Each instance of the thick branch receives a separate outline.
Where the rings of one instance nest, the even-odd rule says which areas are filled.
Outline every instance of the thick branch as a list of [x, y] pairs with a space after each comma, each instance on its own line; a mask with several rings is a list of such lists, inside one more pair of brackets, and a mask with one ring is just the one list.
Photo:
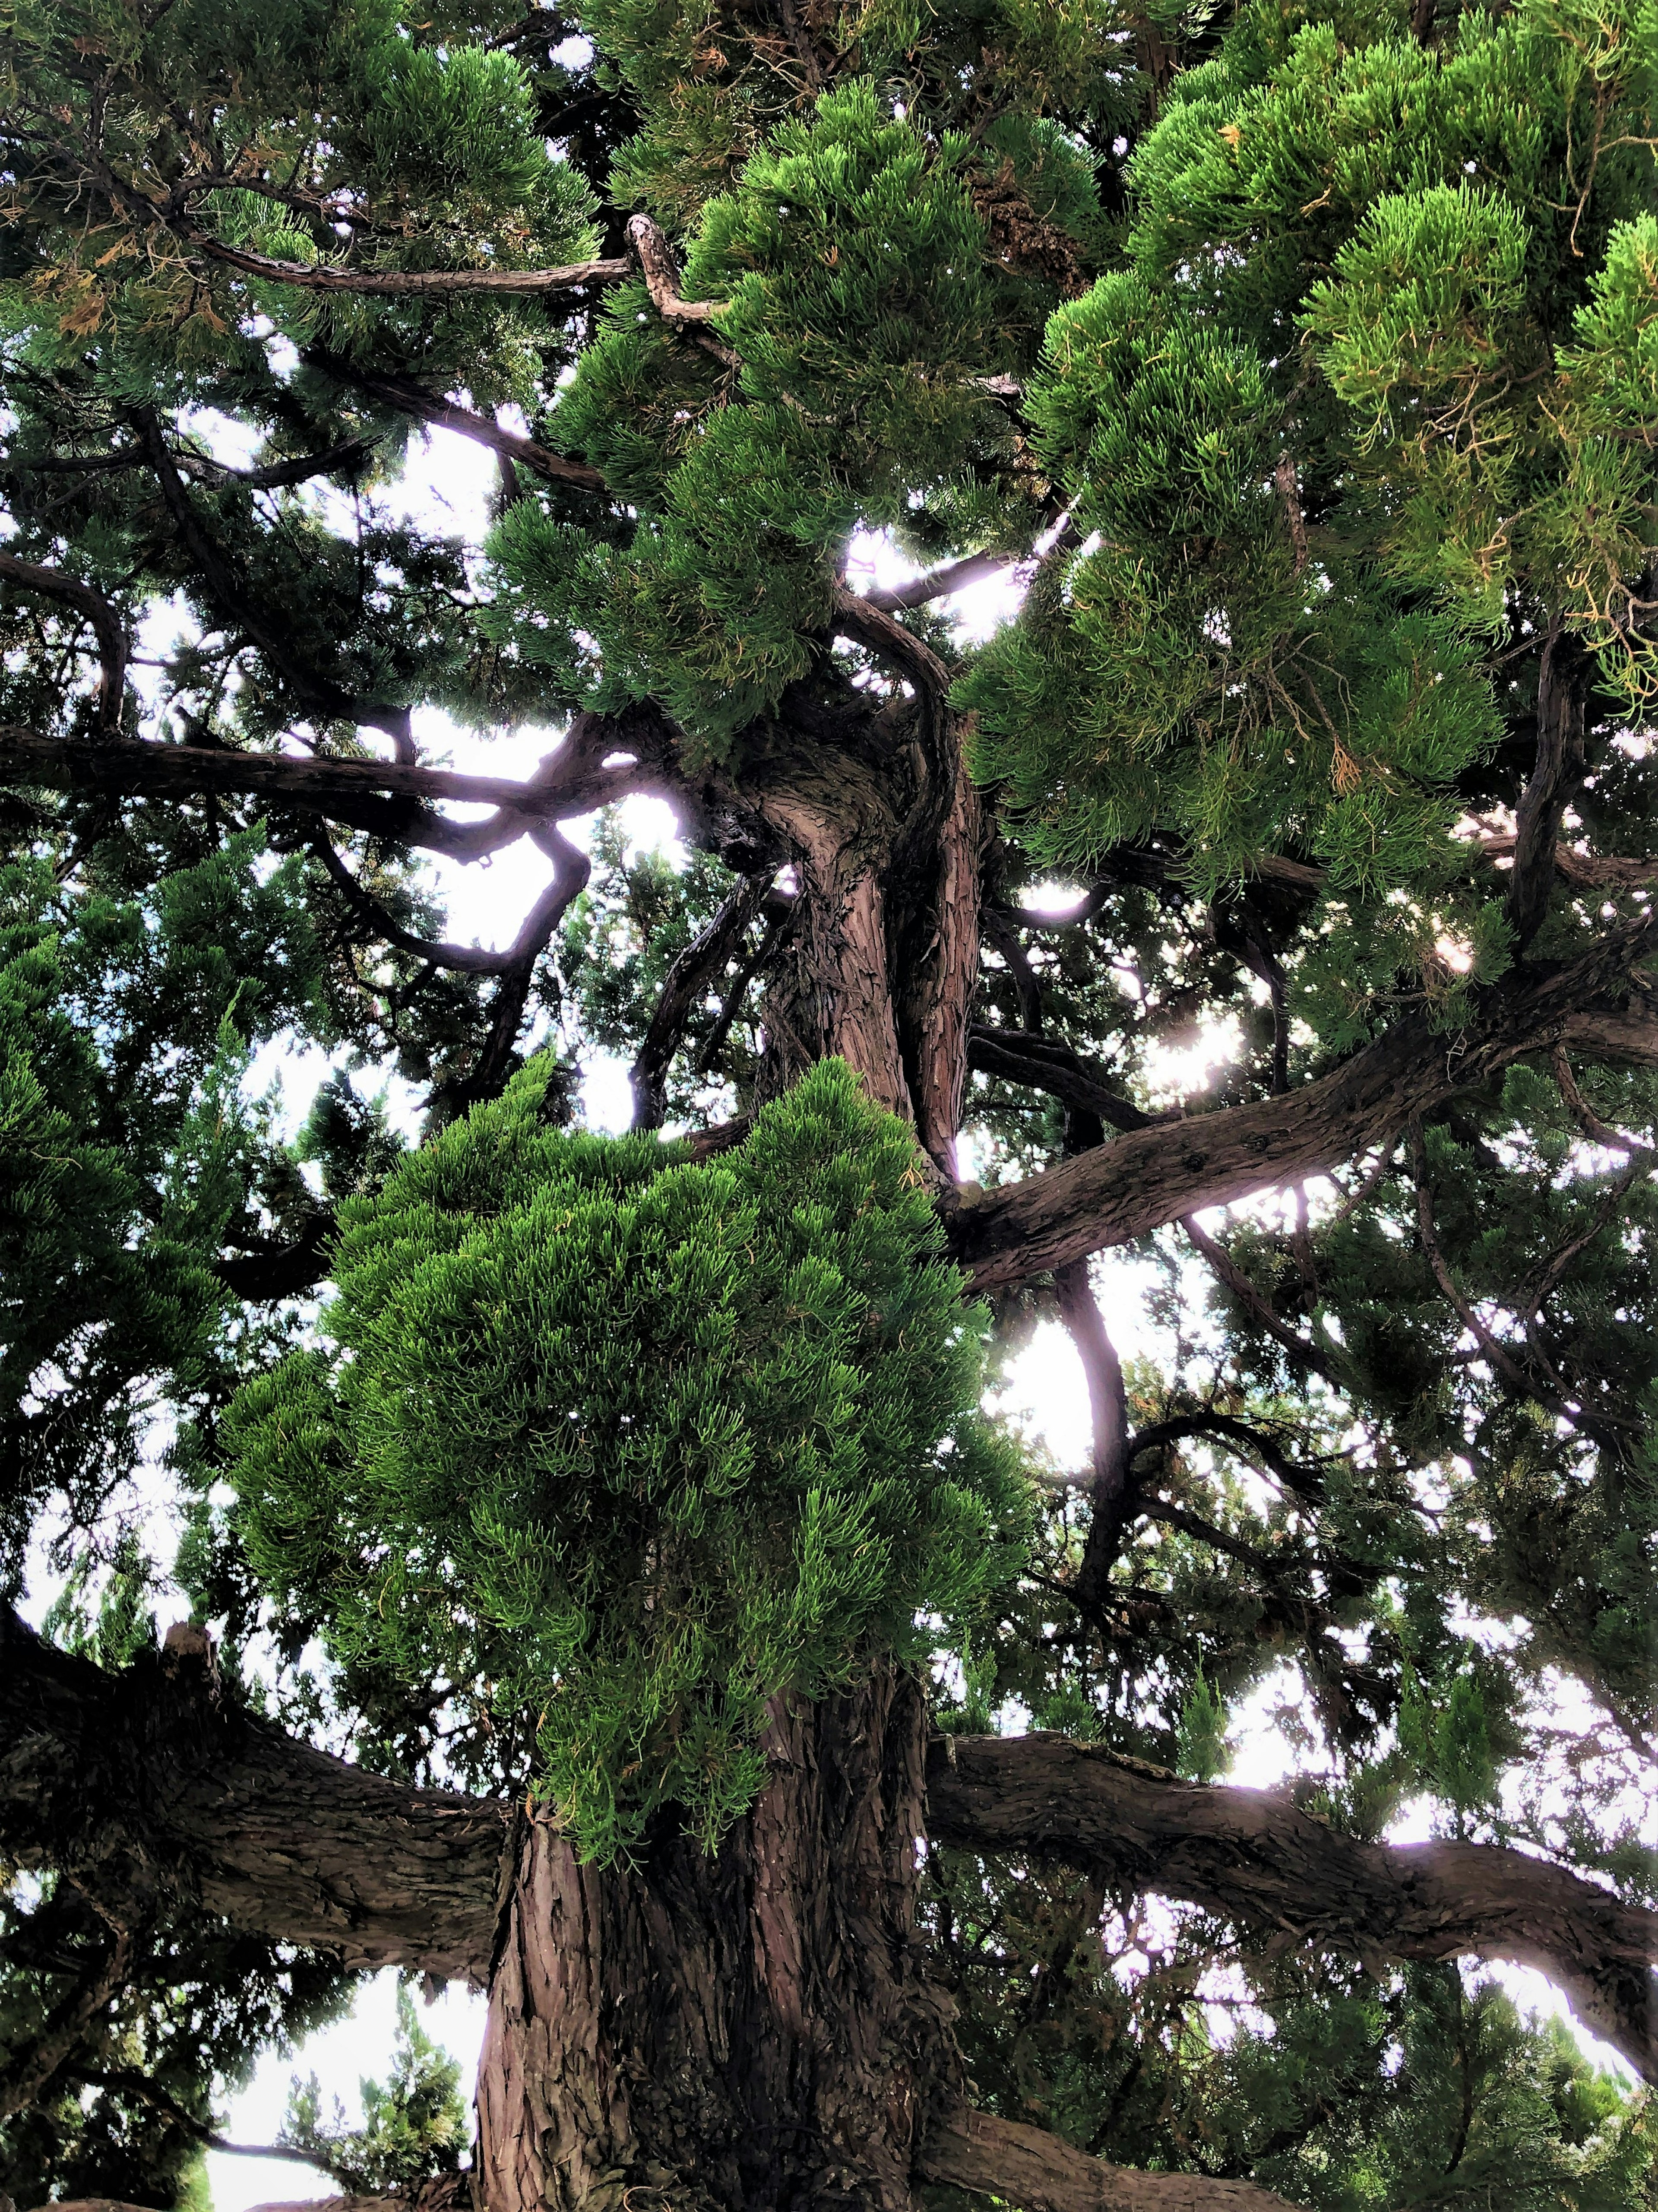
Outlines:
[[[637, 759], [607, 769], [583, 753], [571, 757], [564, 747], [549, 757], [546, 769], [526, 781], [381, 761], [261, 753], [140, 741], [106, 744], [44, 738], [13, 728], [0, 731], [0, 776], [8, 781], [60, 789], [84, 789], [183, 799], [209, 792], [240, 793], [368, 830], [396, 841], [469, 859], [518, 837], [537, 822], [554, 823], [661, 782], [659, 772]], [[491, 823], [452, 823], [431, 809], [438, 800], [496, 806], [502, 814]]]
[[1360, 1843], [1300, 1811], [1282, 1793], [1202, 1785], [1147, 1773], [1057, 1735], [1032, 1734], [1021, 1738], [935, 1738], [927, 1768], [929, 1832], [937, 1840], [980, 1850], [1043, 1852], [1197, 1905], [1254, 1929], [1347, 1953], [1368, 1962], [1477, 1954], [1537, 1967], [1559, 1985], [1589, 2028], [1617, 2045], [1649, 2079], [1658, 2080], [1658, 2017], [1651, 1967], [1658, 1955], [1658, 1913], [1631, 1905], [1553, 1863], [1499, 1847], [1451, 1842], [1403, 1846]]
[[1020, 557], [1011, 553], [979, 552], [942, 565], [895, 586], [876, 588], [861, 595], [867, 605], [887, 613], [918, 607], [1005, 572]]
[[58, 600], [75, 609], [90, 624], [98, 645], [101, 666], [96, 700], [96, 718], [100, 727], [112, 733], [118, 725], [129, 651], [126, 631], [114, 606], [100, 593], [58, 569], [28, 562], [0, 551], [0, 580]]
[[1433, 1029], [1425, 1015], [1412, 1016], [1324, 1078], [1278, 1096], [1135, 1132], [1017, 1183], [979, 1194], [957, 1209], [950, 1223], [952, 1247], [981, 1291], [1022, 1280], [1203, 1210], [1325, 1172], [1394, 1135], [1411, 1121], [1461, 1092], [1482, 1085], [1521, 1055], [1564, 1043], [1658, 1065], [1658, 1018], [1631, 999], [1630, 970], [1658, 945], [1658, 916], [1650, 915], [1609, 935], [1580, 960], [1509, 979], [1484, 995], [1479, 1012], [1454, 1038]]
[[1030, 2212], [1291, 2212], [1284, 2198], [1253, 2184], [1200, 2175], [1158, 2173], [1114, 2166], [1088, 2155], [1047, 2130], [959, 2107], [931, 2125], [922, 2147], [919, 2165], [926, 2179], [994, 2197]]
[[9, 1607], [0, 1607], [0, 1851], [21, 1865], [67, 1871], [94, 1899], [118, 1911], [161, 1894], [188, 1897], [249, 1935], [331, 1950], [354, 1968], [398, 1964], [447, 1978], [486, 1982], [495, 1935], [499, 1886], [507, 1866], [509, 1808], [391, 1783], [296, 1741], [231, 1703], [220, 1686], [200, 1632], [173, 1630], [167, 1649], [116, 1676], [43, 1643]]

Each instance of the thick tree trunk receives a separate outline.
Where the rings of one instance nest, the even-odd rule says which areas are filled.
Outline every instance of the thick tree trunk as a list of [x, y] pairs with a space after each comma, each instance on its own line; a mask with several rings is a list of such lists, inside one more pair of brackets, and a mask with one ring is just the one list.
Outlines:
[[854, 1692], [814, 1707], [779, 1707], [765, 1742], [774, 1778], [757, 1806], [711, 1859], [684, 1837], [665, 1832], [637, 1869], [583, 1868], [553, 1823], [527, 1829], [504, 1949], [495, 1974], [478, 2090], [481, 2180], [489, 2212], [741, 2212], [825, 2207], [907, 2212], [928, 2118], [955, 2106], [962, 2088], [945, 1999], [926, 1984], [913, 1936], [926, 1733], [925, 1700], [914, 1680], [884, 1666]]

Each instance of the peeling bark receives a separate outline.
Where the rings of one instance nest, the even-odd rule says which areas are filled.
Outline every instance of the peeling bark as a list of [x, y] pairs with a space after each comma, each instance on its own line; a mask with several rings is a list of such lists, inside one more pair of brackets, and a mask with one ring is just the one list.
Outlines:
[[1061, 1736], [1037, 1732], [1021, 1738], [935, 1738], [928, 1751], [928, 1825], [934, 1839], [975, 1850], [1049, 1854], [1136, 1887], [1189, 1901], [1254, 1929], [1276, 1929], [1286, 1944], [1320, 1944], [1372, 1962], [1474, 1954], [1538, 1967], [1565, 1993], [1588, 2028], [1619, 2047], [1649, 2080], [1658, 2081], [1658, 1912], [1634, 1906], [1554, 1863], [1496, 1846], [1448, 1842], [1400, 1846], [1361, 1843], [1301, 1811], [1278, 1792], [1195, 1784], [1127, 1764]]

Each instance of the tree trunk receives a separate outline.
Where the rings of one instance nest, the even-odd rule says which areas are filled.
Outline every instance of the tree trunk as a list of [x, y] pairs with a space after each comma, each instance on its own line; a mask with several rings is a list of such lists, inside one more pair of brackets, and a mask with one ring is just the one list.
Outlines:
[[854, 1692], [813, 1707], [778, 1704], [765, 1743], [774, 1779], [713, 1858], [682, 1835], [664, 1832], [637, 1868], [583, 1868], [552, 1821], [527, 1826], [503, 1952], [495, 1973], [478, 2088], [481, 2180], [489, 2212], [556, 2207], [560, 2212], [739, 2212], [825, 2207], [907, 2212], [925, 2124], [963, 2094], [946, 1999], [925, 1982], [914, 1929], [926, 1721], [919, 1685], [885, 1665]]

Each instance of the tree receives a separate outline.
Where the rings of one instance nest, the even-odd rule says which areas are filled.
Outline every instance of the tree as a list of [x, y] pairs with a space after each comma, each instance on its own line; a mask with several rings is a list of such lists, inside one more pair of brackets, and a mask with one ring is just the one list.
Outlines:
[[[1645, 2103], [1459, 1960], [1530, 1964], [1652, 2080], [1655, 1746], [1653, 700], [1658, 694], [1658, 27], [1649, 0], [1242, 0], [1231, 9], [1094, 0], [592, 0], [580, 12], [363, 0], [18, 0], [4, 19], [3, 876], [0, 1614], [0, 2142], [13, 2197], [182, 2203], [228, 2085], [385, 1966], [489, 1990], [474, 2160], [458, 2180], [452, 2086], [416, 2029], [356, 2142], [301, 2095], [288, 2144], [359, 2189], [524, 2208], [1093, 2206], [1649, 2205], [1658, 2168]], [[1059, 1469], [992, 1410], [1001, 1361], [1045, 1316], [1071, 1331], [1094, 1413], [1091, 1464]], [[428, 856], [475, 865], [528, 838], [546, 885], [495, 949], [448, 941]], [[495, 489], [483, 544], [397, 499], [410, 446], [435, 427], [471, 441]], [[1239, 1702], [1271, 1688], [1299, 1777], [1272, 1792], [1224, 1783]], [[442, 714], [465, 732], [547, 731], [527, 778], [445, 767]], [[633, 1133], [585, 1129], [578, 1082], [598, 1049], [631, 1066]], [[297, 1139], [256, 1074], [286, 1045], [327, 1068]], [[635, 851], [612, 808], [643, 792], [673, 807], [684, 864]], [[1006, 611], [982, 643], [949, 620], [951, 594], [999, 574]], [[1147, 1338], [1096, 1255], [1133, 1249], [1152, 1272]], [[859, 532], [886, 534], [914, 580], [861, 586]], [[155, 1644], [144, 1593], [170, 1572], [192, 1610]], [[39, 1633], [15, 1609], [43, 1571], [67, 1579]], [[1386, 1840], [1407, 1799], [1432, 1808], [1432, 1841]], [[1181, 1083], [1182, 1048], [1207, 1038], [1220, 1073]]]

